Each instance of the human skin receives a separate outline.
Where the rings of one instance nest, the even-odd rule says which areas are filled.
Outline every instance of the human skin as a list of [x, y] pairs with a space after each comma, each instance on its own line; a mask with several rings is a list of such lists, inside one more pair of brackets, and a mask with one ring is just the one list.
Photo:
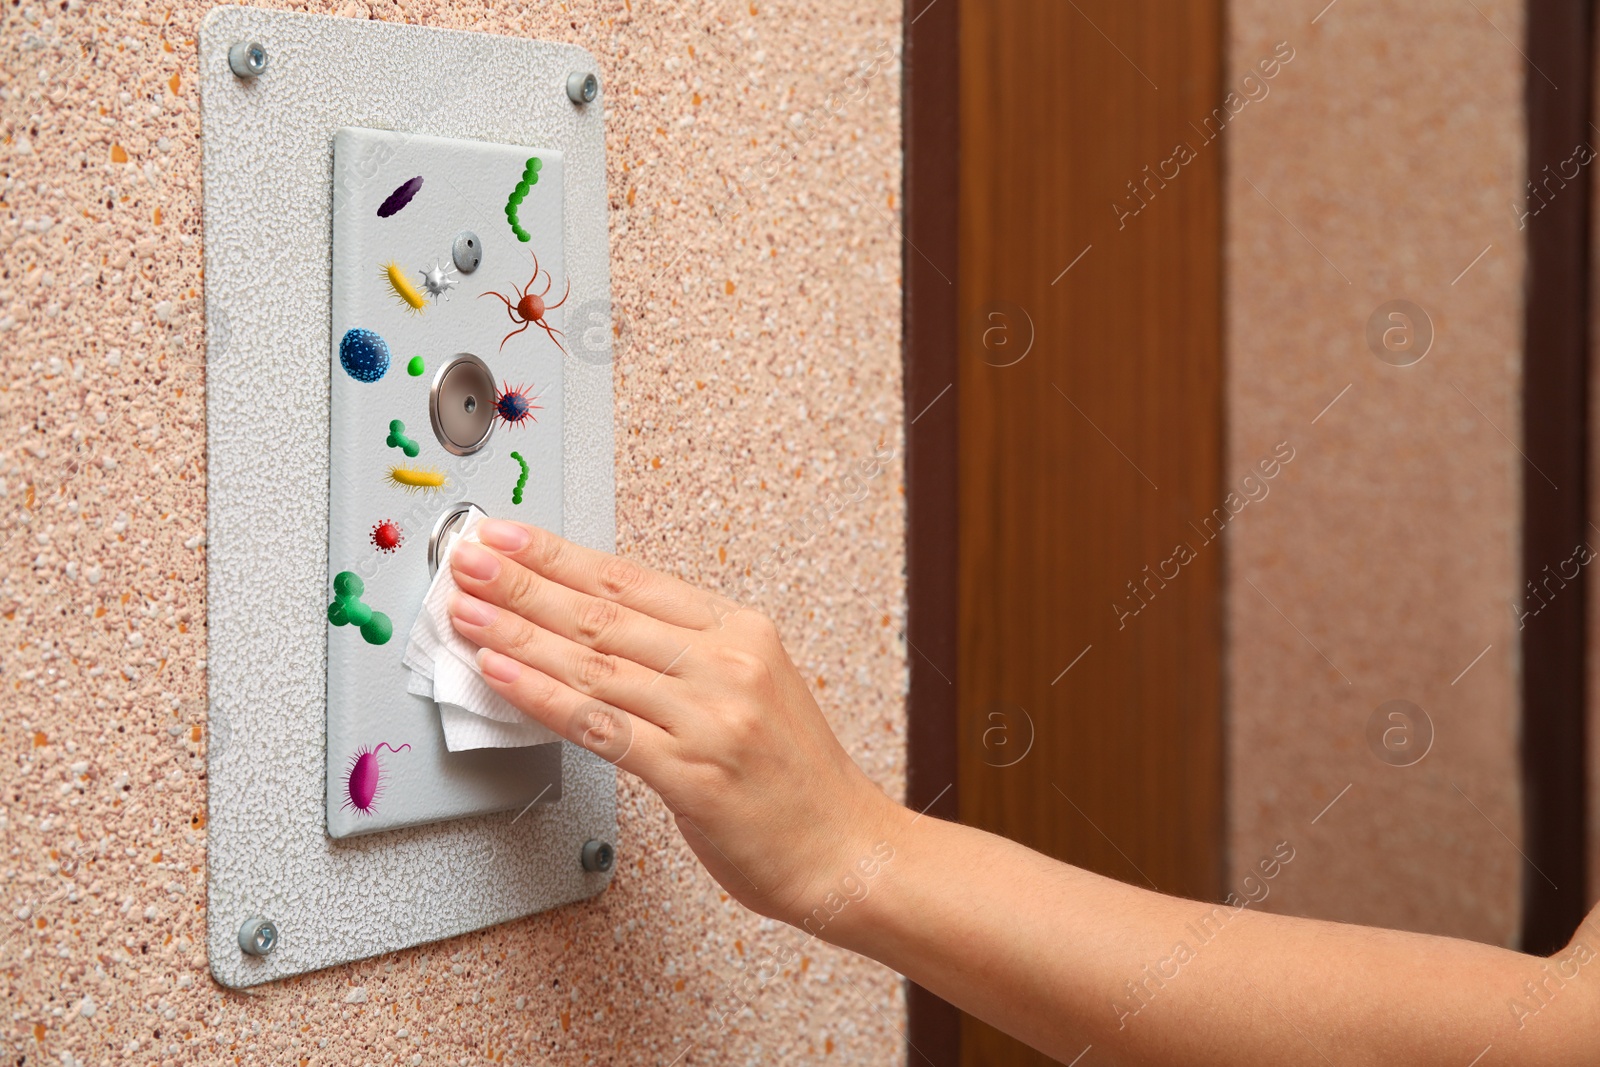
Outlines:
[[[838, 743], [769, 620], [749, 608], [618, 557], [583, 548], [536, 528], [490, 519], [478, 527], [482, 544], [459, 543], [451, 558], [460, 593], [450, 609], [457, 630], [480, 647], [479, 667], [490, 686], [531, 717], [641, 778], [661, 795], [694, 853], [730, 894], [751, 909], [878, 960], [971, 1013], [1065, 1063], [1093, 1045], [1099, 1062], [1176, 1065], [1389, 1064], [1427, 1065], [1592, 1064], [1600, 1057], [1600, 909], [1590, 915], [1566, 950], [1546, 960], [1475, 942], [1281, 916], [1169, 897], [1080, 870], [983, 831], [914, 814], [876, 788]], [[871, 886], [835, 912], [829, 902], [871, 870]]]

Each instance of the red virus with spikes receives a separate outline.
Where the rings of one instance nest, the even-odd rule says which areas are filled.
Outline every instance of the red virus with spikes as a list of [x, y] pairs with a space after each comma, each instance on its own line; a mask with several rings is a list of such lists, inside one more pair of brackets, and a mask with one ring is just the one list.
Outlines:
[[539, 399], [537, 395], [530, 396], [532, 385], [526, 385], [513, 388], [506, 382], [497, 394], [494, 402], [496, 416], [510, 426], [520, 425], [526, 421], [537, 422], [533, 412], [543, 408], [532, 401]]
[[404, 534], [399, 525], [392, 520], [386, 518], [372, 528], [371, 540], [377, 550], [386, 553], [392, 553], [402, 546], [404, 542]]

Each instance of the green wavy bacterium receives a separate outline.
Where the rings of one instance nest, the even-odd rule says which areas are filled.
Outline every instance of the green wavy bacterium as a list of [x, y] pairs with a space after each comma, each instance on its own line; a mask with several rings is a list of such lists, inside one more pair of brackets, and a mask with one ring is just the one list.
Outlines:
[[521, 469], [521, 474], [512, 493], [512, 501], [514, 505], [522, 503], [524, 489], [529, 476], [529, 466], [519, 452], [512, 451], [509, 456], [517, 461]]
[[522, 177], [508, 198], [505, 210], [509, 225], [520, 242], [529, 242], [532, 238], [519, 222], [519, 210], [530, 188], [538, 182], [539, 173], [542, 168], [542, 162], [537, 156], [527, 160]]

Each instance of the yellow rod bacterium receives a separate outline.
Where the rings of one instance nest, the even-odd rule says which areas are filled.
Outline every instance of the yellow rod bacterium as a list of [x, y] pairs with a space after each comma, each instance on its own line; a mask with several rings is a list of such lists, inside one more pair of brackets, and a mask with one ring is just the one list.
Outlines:
[[396, 298], [411, 311], [420, 313], [424, 308], [426, 303], [425, 298], [416, 286], [407, 278], [406, 273], [396, 261], [391, 261], [382, 267], [382, 276], [387, 282]]
[[391, 484], [404, 488], [409, 492], [431, 492], [444, 489], [446, 482], [446, 478], [443, 472], [428, 469], [393, 466], [388, 473], [388, 478]]

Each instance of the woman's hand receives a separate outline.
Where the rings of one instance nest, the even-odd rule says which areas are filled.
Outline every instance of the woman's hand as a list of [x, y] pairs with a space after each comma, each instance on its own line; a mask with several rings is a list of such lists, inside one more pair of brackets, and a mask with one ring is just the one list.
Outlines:
[[[1168, 897], [1083, 871], [968, 826], [914, 817], [872, 785], [841, 749], [766, 618], [674, 579], [525, 526], [489, 520], [478, 528], [487, 548], [459, 542], [451, 562], [463, 595], [452, 607], [457, 630], [479, 645], [482, 673], [497, 692], [558, 733], [638, 774], [662, 795], [700, 859], [729, 892], [755, 911], [819, 932], [810, 916], [825, 922], [827, 940], [867, 955], [1065, 1063], [1078, 1061], [1090, 1047], [1121, 1062], [1249, 1065], [1315, 1061], [1325, 1048], [1349, 1064], [1462, 1064], [1489, 1047], [1496, 1063], [1593, 1064], [1600, 1035], [1600, 988], [1578, 970], [1595, 956], [1596, 926], [1585, 927], [1569, 950], [1550, 961], [1453, 939], [1320, 922]], [[857, 875], [884, 842], [890, 844], [869, 895]]]
[[635, 773], [661, 795], [695, 854], [731, 895], [762, 914], [797, 924], [867, 857], [904, 812], [866, 777], [839, 744], [767, 618], [748, 608], [619, 557], [580, 547], [536, 527], [488, 519], [478, 527], [483, 546], [459, 542], [452, 555], [453, 576], [463, 592], [450, 607], [456, 630], [480, 647], [479, 666], [486, 681], [512, 704], [562, 736]]

